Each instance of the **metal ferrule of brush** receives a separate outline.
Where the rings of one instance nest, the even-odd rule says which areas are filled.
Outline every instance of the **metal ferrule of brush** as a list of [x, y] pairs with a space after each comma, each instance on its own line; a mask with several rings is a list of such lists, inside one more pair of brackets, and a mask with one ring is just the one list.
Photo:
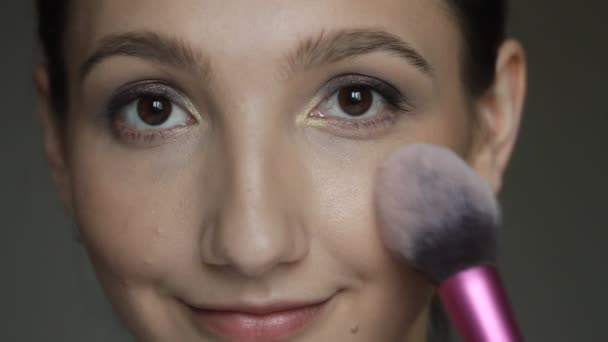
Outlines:
[[524, 342], [523, 336], [519, 330], [509, 304], [507, 296], [496, 268], [492, 266], [486, 265], [471, 268], [456, 274], [442, 282], [438, 288], [438, 292], [444, 307], [450, 316], [455, 327], [465, 342]]

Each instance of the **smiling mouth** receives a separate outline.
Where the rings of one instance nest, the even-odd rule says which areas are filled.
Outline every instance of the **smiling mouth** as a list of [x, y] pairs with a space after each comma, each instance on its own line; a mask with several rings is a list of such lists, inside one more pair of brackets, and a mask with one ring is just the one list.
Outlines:
[[290, 337], [300, 332], [313, 323], [321, 315], [333, 297], [321, 302], [294, 304], [275, 304], [264, 306], [253, 307], [207, 308], [190, 307], [194, 313], [197, 321], [207, 330], [231, 341], [263, 342], [277, 341]]

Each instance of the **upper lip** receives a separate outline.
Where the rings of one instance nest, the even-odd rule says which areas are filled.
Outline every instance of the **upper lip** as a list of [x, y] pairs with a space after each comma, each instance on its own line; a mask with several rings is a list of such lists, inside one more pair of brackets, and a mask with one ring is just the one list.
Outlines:
[[212, 312], [229, 312], [256, 315], [268, 315], [282, 312], [298, 310], [321, 305], [332, 299], [330, 298], [319, 300], [280, 300], [271, 302], [255, 304], [251, 303], [229, 304], [202, 305], [190, 306], [197, 311]]

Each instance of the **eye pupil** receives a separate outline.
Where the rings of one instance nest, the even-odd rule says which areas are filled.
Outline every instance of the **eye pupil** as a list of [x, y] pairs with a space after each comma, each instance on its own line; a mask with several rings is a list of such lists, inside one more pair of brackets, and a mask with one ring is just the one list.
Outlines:
[[359, 86], [355, 86], [351, 87], [348, 87], [341, 90], [338, 96], [340, 105], [342, 110], [347, 114], [353, 116], [360, 116], [364, 114], [371, 108], [373, 101], [373, 95], [371, 90], [365, 87]]
[[172, 103], [167, 99], [162, 97], [154, 96], [148, 96], [141, 98], [138, 102], [137, 107], [138, 115], [142, 121], [149, 125], [153, 126], [157, 126], [162, 124], [167, 121], [172, 111]]

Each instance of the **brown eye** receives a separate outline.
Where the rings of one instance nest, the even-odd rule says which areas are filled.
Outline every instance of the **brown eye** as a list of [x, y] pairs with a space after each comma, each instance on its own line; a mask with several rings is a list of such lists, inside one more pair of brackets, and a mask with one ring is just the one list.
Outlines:
[[374, 98], [373, 95], [373, 91], [367, 87], [361, 86], [354, 86], [350, 87], [347, 87], [339, 91], [338, 97], [338, 101], [342, 111], [346, 114], [356, 117], [361, 116], [369, 111], [372, 107]]
[[173, 110], [173, 106], [170, 100], [159, 96], [144, 96], [137, 101], [137, 114], [142, 121], [148, 125], [153, 126], [157, 126], [166, 122], [169, 118]]

